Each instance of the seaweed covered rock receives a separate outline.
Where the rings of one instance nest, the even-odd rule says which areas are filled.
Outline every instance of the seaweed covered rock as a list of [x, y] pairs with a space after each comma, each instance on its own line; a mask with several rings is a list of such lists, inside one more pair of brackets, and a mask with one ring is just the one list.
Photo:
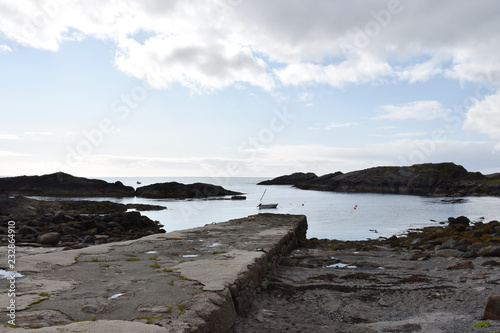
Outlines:
[[0, 196], [0, 245], [8, 245], [8, 227], [11, 220], [15, 222], [16, 245], [80, 247], [91, 245], [139, 238], [151, 234], [165, 232], [159, 222], [151, 220], [137, 211], [127, 212], [127, 205], [104, 201], [50, 201], [38, 200], [21, 197], [10, 198]]

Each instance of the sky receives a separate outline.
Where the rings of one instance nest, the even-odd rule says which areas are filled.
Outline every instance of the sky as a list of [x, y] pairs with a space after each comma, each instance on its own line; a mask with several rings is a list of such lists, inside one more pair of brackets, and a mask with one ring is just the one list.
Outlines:
[[84, 0], [0, 0], [0, 176], [47, 174], [60, 171], [83, 177], [171, 177], [182, 176], [225, 177], [272, 177], [299, 171], [321, 175], [338, 171], [347, 172], [377, 166], [403, 166], [422, 163], [453, 162], [486, 174], [500, 171], [500, 2], [495, 0], [349, 0], [189, 0]]

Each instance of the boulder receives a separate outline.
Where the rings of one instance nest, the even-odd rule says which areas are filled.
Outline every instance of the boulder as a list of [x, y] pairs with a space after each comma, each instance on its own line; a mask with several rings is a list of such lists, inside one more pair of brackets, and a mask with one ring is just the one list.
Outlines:
[[479, 249], [477, 253], [478, 256], [489, 257], [500, 257], [500, 246], [496, 245], [488, 245], [490, 246], [486, 246]]
[[436, 255], [442, 257], [460, 257], [462, 256], [464, 252], [454, 249], [444, 249], [436, 251]]
[[453, 249], [457, 246], [457, 242], [453, 239], [448, 239], [448, 240], [441, 244], [441, 249]]
[[424, 251], [418, 251], [420, 252], [411, 253], [413, 254], [409, 255], [407, 259], [409, 260], [416, 261], [416, 260], [420, 261], [429, 259], [430, 257], [429, 253]]
[[57, 232], [51, 232], [40, 235], [38, 238], [38, 243], [45, 245], [57, 245], [61, 239], [61, 234]]
[[470, 219], [464, 216], [460, 216], [456, 218], [452, 217], [449, 217], [448, 220], [450, 226], [456, 225], [460, 225], [469, 226], [470, 224]]
[[493, 293], [488, 296], [486, 304], [483, 312], [482, 319], [485, 320], [500, 320], [500, 294], [498, 293]]

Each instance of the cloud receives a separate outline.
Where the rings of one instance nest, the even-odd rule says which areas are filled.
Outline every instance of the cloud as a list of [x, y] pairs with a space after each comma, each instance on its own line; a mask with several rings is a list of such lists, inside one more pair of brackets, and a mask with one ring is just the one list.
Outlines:
[[319, 125], [312, 127], [307, 128], [310, 130], [330, 130], [338, 128], [347, 127], [357, 126], [360, 124], [352, 122], [342, 123], [338, 122], [334, 122], [324, 125]]
[[0, 140], [15, 140], [19, 139], [19, 136], [15, 135], [16, 134], [4, 133], [0, 133]]
[[281, 82], [286, 85], [298, 85], [316, 83], [327, 84], [336, 87], [342, 87], [348, 83], [360, 84], [370, 82], [387, 75], [391, 74], [392, 70], [390, 65], [383, 61], [366, 56], [364, 57], [346, 60], [338, 64], [321, 65], [310, 63], [295, 63], [287, 65], [285, 68], [275, 70], [275, 73]]
[[388, 105], [380, 106], [376, 111], [381, 114], [373, 119], [389, 119], [402, 120], [406, 119], [425, 120], [429, 120], [443, 118], [450, 114], [451, 110], [445, 108], [442, 104], [437, 101], [416, 101], [401, 105]]
[[500, 91], [492, 95], [487, 96], [482, 100], [475, 103], [467, 112], [466, 118], [463, 123], [463, 128], [466, 130], [478, 132], [489, 136], [496, 139], [500, 138]]
[[422, 82], [426, 81], [435, 76], [444, 72], [443, 65], [444, 61], [438, 57], [434, 57], [428, 61], [420, 63], [406, 67], [396, 70], [396, 74], [399, 79], [408, 81], [411, 83]]
[[307, 84], [325, 84], [336, 87], [395, 79], [419, 83], [438, 75], [462, 81], [481, 82], [500, 78], [500, 38], [496, 32], [500, 30], [500, 22], [496, 14], [500, 9], [500, 2], [493, 0], [484, 0], [480, 2], [444, 0], [437, 3], [429, 0], [401, 2], [397, 1], [373, 0], [360, 6], [358, 2], [312, 0], [307, 2], [296, 0], [256, 1], [194, 0], [188, 2], [177, 0], [163, 2], [155, 0], [91, 1], [76, 0], [71, 2], [60, 0], [41, 2], [34, 0], [14, 1], [0, 0], [0, 32], [9, 39], [28, 47], [56, 51], [66, 42], [94, 38], [112, 42], [116, 47], [115, 65], [121, 71], [147, 81], [156, 88], [166, 88], [177, 82], [196, 91], [212, 91], [243, 83], [271, 90], [281, 84], [287, 86]]
[[7, 45], [0, 45], [0, 54], [10, 52], [14, 51], [12, 49], [12, 48]]
[[145, 43], [141, 44], [130, 38], [121, 41], [117, 53], [115, 64], [121, 71], [137, 77], [146, 79], [149, 84], [156, 88], [165, 88], [176, 82], [190, 88], [204, 90], [221, 89], [239, 82], [247, 83], [269, 90], [274, 86], [273, 78], [268, 74], [265, 62], [252, 54], [250, 49], [226, 40], [217, 40], [204, 31], [198, 31], [189, 35], [175, 36], [157, 36], [149, 38]]
[[4, 158], [9, 157], [25, 157], [32, 156], [34, 155], [20, 153], [9, 151], [0, 151], [0, 157]]

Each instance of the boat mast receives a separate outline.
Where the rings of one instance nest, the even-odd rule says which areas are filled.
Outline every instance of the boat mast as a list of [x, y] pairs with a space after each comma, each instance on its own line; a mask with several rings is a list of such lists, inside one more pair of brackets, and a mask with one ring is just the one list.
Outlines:
[[260, 202], [262, 202], [262, 200], [267, 190], [266, 188], [263, 194], [260, 199]]

